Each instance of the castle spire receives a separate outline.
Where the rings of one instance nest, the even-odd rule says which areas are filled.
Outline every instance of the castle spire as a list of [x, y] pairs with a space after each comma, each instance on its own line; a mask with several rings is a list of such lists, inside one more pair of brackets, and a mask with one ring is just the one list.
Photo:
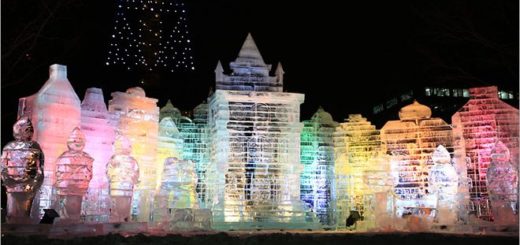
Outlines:
[[257, 46], [250, 33], [249, 32], [243, 44], [238, 56], [237, 61], [240, 60], [251, 60], [255, 61], [256, 59], [257, 63], [259, 63], [265, 65], [265, 63], [259, 51]]

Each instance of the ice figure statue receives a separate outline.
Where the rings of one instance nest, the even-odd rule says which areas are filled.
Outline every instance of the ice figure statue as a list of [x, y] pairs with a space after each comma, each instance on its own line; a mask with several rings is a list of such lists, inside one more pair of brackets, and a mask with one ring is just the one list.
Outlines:
[[157, 191], [155, 199], [154, 216], [154, 220], [159, 228], [169, 231], [183, 229], [210, 229], [211, 214], [208, 210], [199, 209], [199, 203], [195, 189], [197, 182], [197, 178], [193, 162], [189, 160], [180, 160], [175, 157], [170, 157], [165, 160], [161, 184]]
[[437, 201], [437, 206], [436, 221], [439, 225], [452, 226], [456, 223], [458, 218], [457, 216], [459, 205], [457, 196], [459, 179], [456, 169], [452, 164], [450, 154], [443, 145], [439, 145], [432, 155], [432, 159], [434, 166], [431, 167], [429, 173], [429, 181], [430, 193], [436, 197]]
[[22, 117], [13, 125], [13, 135], [15, 140], [7, 143], [3, 149], [1, 157], [1, 174], [2, 184], [6, 187], [7, 195], [7, 223], [32, 223], [31, 216], [33, 220], [37, 220], [38, 212], [32, 212], [34, 198], [44, 179], [44, 155], [38, 143], [31, 140], [34, 132], [30, 119], [26, 117]]
[[[392, 185], [390, 175], [390, 167], [387, 160], [384, 156], [384, 151], [381, 142], [379, 130], [360, 114], [351, 114], [345, 122], [339, 124], [334, 134], [335, 160], [335, 213], [338, 227], [355, 226], [357, 230], [370, 229], [384, 229], [391, 225], [392, 199], [390, 192]], [[360, 217], [355, 222], [355, 217]]]
[[157, 169], [157, 188], [161, 185], [163, 169], [164, 169], [164, 163], [166, 159], [172, 157], [181, 158], [183, 153], [183, 139], [182, 139], [174, 121], [169, 117], [163, 117], [160, 122], [159, 127], [159, 132], [157, 154], [157, 161], [156, 165]]
[[510, 226], [512, 225], [518, 227], [518, 173], [516, 168], [511, 163], [509, 149], [500, 141], [498, 141], [491, 153], [491, 162], [487, 171], [487, 184], [493, 217], [495, 224], [500, 226], [503, 225]]
[[397, 196], [396, 203], [396, 212], [399, 217], [410, 214], [419, 218], [426, 222], [418, 225], [422, 227], [423, 224], [428, 225], [432, 219], [433, 210], [436, 205], [436, 201], [433, 195], [428, 195], [431, 191], [428, 185], [428, 173], [433, 164], [431, 160], [432, 154], [439, 144], [445, 146], [448, 151], [453, 152], [452, 141], [452, 131], [450, 126], [440, 118], [431, 118], [431, 112], [430, 108], [415, 101], [413, 104], [403, 107], [399, 112], [399, 121], [388, 121], [381, 130], [381, 138], [386, 148], [387, 154], [391, 155], [391, 166], [397, 181], [396, 185], [394, 189]]
[[88, 88], [85, 93], [81, 106], [81, 131], [85, 134], [86, 142], [84, 150], [94, 158], [93, 169], [93, 177], [90, 182], [89, 187], [83, 201], [82, 213], [84, 213], [84, 222], [104, 223], [108, 222], [110, 203], [110, 197], [108, 191], [108, 180], [106, 174], [106, 165], [112, 155], [112, 147], [115, 135], [114, 129], [109, 123], [109, 117], [102, 90], [98, 88]]
[[40, 215], [43, 215], [43, 209], [50, 207], [53, 197], [53, 192], [52, 187], [56, 179], [55, 173], [56, 169], [55, 163], [59, 155], [67, 149], [66, 143], [71, 131], [80, 124], [81, 114], [80, 101], [69, 81], [67, 77], [67, 67], [62, 65], [55, 64], [50, 66], [49, 71], [49, 78], [39, 91], [34, 95], [19, 99], [19, 116], [25, 116], [30, 117], [34, 125], [35, 132], [33, 139], [39, 143], [45, 155], [45, 159], [46, 163], [44, 167], [45, 179], [40, 189], [39, 200]]
[[301, 143], [300, 160], [304, 167], [301, 175], [300, 194], [302, 200], [307, 203], [311, 209], [318, 217], [323, 225], [333, 225], [333, 215], [331, 202], [333, 188], [334, 158], [333, 134], [337, 124], [333, 119], [331, 115], [325, 111], [320, 107], [310, 120], [303, 122], [304, 126], [301, 135]]
[[55, 184], [56, 194], [56, 198], [54, 208], [60, 216], [59, 222], [68, 223], [79, 223], [83, 196], [85, 195], [92, 177], [93, 158], [87, 153], [83, 151], [85, 144], [85, 136], [77, 126], [71, 133], [67, 142], [68, 150], [58, 157], [56, 164], [56, 180]]
[[207, 202], [213, 213], [214, 228], [219, 229], [248, 228], [256, 227], [261, 228], [285, 228], [298, 227], [302, 228], [312, 223], [306, 222], [306, 214], [303, 203], [300, 199], [300, 176], [302, 169], [299, 159], [301, 125], [299, 121], [300, 105], [304, 99], [304, 94], [288, 93], [282, 92], [283, 82], [283, 70], [279, 65], [274, 77], [269, 76], [270, 65], [265, 64], [252, 37], [248, 35], [236, 60], [230, 63], [232, 75], [225, 75], [219, 61], [216, 71], [216, 90], [209, 99], [208, 125], [211, 139], [211, 162], [206, 171], [207, 185]]
[[125, 92], [116, 92], [112, 93], [112, 98], [109, 102], [109, 112], [111, 115], [111, 123], [125, 136], [131, 141], [132, 149], [131, 153], [139, 165], [140, 183], [135, 189], [132, 207], [132, 219], [142, 222], [148, 222], [150, 219], [150, 209], [153, 205], [153, 198], [157, 184], [157, 174], [156, 159], [159, 128], [159, 110], [156, 99], [146, 97], [144, 90], [139, 87], [130, 88]]
[[486, 183], [487, 170], [491, 161], [491, 154], [495, 142], [500, 141], [510, 150], [511, 156], [511, 162], [514, 168], [518, 168], [519, 156], [519, 110], [498, 99], [498, 90], [496, 86], [488, 87], [469, 88], [470, 100], [452, 116], [453, 131], [455, 144], [460, 150], [460, 155], [467, 159], [467, 175], [471, 180], [471, 187], [469, 190], [471, 201], [471, 212], [475, 212], [477, 216], [485, 220], [493, 220], [492, 212], [490, 212], [488, 194]]
[[111, 202], [110, 211], [110, 216], [109, 220], [113, 223], [126, 222], [130, 221], [132, 198], [135, 186], [138, 182], [139, 174], [139, 167], [137, 162], [131, 155], [132, 149], [131, 142], [123, 135], [118, 135], [115, 140], [114, 145], [114, 154], [109, 161], [106, 168], [109, 181], [109, 186]]

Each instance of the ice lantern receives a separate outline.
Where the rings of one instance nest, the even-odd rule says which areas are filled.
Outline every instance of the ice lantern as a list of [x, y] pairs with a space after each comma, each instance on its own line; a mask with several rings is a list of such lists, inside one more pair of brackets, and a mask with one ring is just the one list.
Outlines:
[[66, 143], [70, 133], [74, 128], [80, 125], [81, 113], [80, 101], [69, 81], [67, 77], [67, 67], [63, 65], [55, 64], [50, 66], [49, 71], [49, 78], [39, 91], [34, 95], [28, 97], [20, 98], [18, 116], [29, 116], [34, 125], [34, 140], [39, 143], [45, 155], [45, 159], [46, 163], [44, 167], [45, 178], [40, 190], [39, 197], [40, 215], [43, 215], [43, 209], [50, 207], [52, 200], [52, 187], [55, 181], [56, 161], [59, 155], [67, 150]]
[[452, 116], [454, 140], [458, 150], [460, 147], [460, 155], [466, 158], [467, 164], [467, 175], [471, 180], [471, 187], [469, 191], [471, 202], [471, 211], [475, 212], [477, 216], [483, 219], [492, 220], [492, 212], [490, 212], [487, 186], [486, 185], [486, 179], [488, 167], [491, 161], [491, 152], [495, 146], [495, 142], [500, 141], [509, 149], [513, 167], [518, 168], [519, 156], [519, 110], [498, 99], [498, 91], [496, 86], [491, 87], [484, 87], [470, 88], [470, 100]]
[[396, 181], [394, 191], [397, 197], [396, 202], [396, 210], [398, 215], [429, 213], [436, 207], [436, 201], [433, 195], [428, 195], [431, 191], [428, 185], [428, 173], [433, 164], [431, 159], [432, 154], [439, 145], [444, 145], [449, 152], [453, 152], [452, 141], [452, 129], [445, 121], [440, 118], [431, 118], [431, 108], [414, 101], [413, 104], [403, 107], [399, 112], [399, 116], [400, 120], [392, 121], [388, 121], [381, 130], [381, 139], [386, 148], [387, 154], [391, 155], [391, 166], [393, 175]]
[[[39, 145], [36, 141], [32, 141], [32, 137], [34, 132], [30, 119], [26, 117], [22, 117], [13, 125], [13, 133], [15, 140], [7, 143], [3, 149], [1, 159], [1, 172], [2, 184], [6, 187], [7, 197], [7, 223], [32, 223], [30, 216], [37, 216], [38, 212], [32, 212], [34, 198], [40, 187], [44, 178], [43, 167], [44, 169], [44, 155]], [[37, 220], [37, 217], [33, 217], [33, 220]], [[33, 210], [38, 210], [37, 207]]]
[[107, 176], [109, 180], [109, 187], [111, 200], [110, 215], [110, 222], [126, 222], [130, 221], [132, 198], [135, 186], [137, 184], [139, 177], [139, 169], [137, 161], [131, 156], [132, 149], [131, 142], [123, 135], [118, 135], [115, 140], [114, 145], [114, 154], [109, 161], [107, 165]]
[[68, 150], [58, 157], [56, 164], [56, 183], [55, 181], [56, 198], [54, 208], [60, 216], [59, 223], [79, 223], [80, 219], [81, 205], [83, 197], [88, 189], [90, 180], [92, 179], [92, 168], [94, 159], [87, 153], [83, 151], [85, 144], [85, 137], [79, 128], [75, 128], [70, 135], [67, 144]]
[[487, 171], [487, 184], [493, 217], [496, 225], [513, 225], [518, 227], [518, 173], [511, 163], [509, 149], [500, 141], [498, 141], [491, 153], [491, 162]]

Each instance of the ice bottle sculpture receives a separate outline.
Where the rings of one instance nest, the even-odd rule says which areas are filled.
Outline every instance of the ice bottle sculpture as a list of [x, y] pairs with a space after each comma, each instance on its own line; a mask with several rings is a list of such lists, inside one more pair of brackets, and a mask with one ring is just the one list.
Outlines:
[[130, 221], [131, 215], [131, 207], [133, 194], [135, 186], [138, 182], [139, 176], [139, 167], [137, 161], [131, 156], [132, 150], [131, 142], [123, 135], [118, 135], [115, 140], [114, 145], [114, 154], [109, 161], [106, 168], [107, 170], [107, 176], [109, 180], [109, 186], [111, 202], [110, 211], [110, 222], [117, 223]]
[[[391, 165], [393, 173], [397, 180], [397, 183], [394, 189], [397, 196], [396, 202], [397, 214], [400, 217], [407, 214], [431, 214], [436, 205], [435, 199], [429, 194], [431, 190], [428, 185], [428, 173], [433, 164], [431, 160], [432, 154], [439, 144], [445, 146], [448, 151], [453, 152], [452, 139], [452, 131], [450, 126], [440, 118], [432, 118], [430, 108], [415, 101], [412, 104], [404, 107], [399, 111], [399, 121], [388, 121], [381, 130], [381, 138], [386, 148], [387, 154], [391, 155]], [[431, 221], [431, 215], [422, 216]]]
[[495, 224], [508, 226], [509, 225], [514, 225], [518, 228], [518, 173], [516, 168], [511, 163], [511, 159], [509, 149], [500, 141], [498, 141], [491, 153], [491, 162], [487, 170], [487, 184], [493, 217]]
[[86, 142], [84, 150], [86, 152], [94, 158], [93, 169], [93, 177], [89, 185], [87, 193], [84, 197], [82, 210], [84, 214], [84, 218], [85, 222], [101, 223], [108, 222], [110, 204], [110, 200], [108, 192], [108, 180], [106, 174], [106, 165], [112, 155], [112, 147], [115, 135], [114, 129], [109, 123], [109, 114], [104, 99], [102, 90], [98, 88], [88, 88], [85, 93], [81, 106], [81, 129], [85, 136]]
[[157, 184], [157, 175], [156, 160], [159, 126], [159, 109], [157, 106], [157, 99], [148, 98], [142, 88], [139, 87], [130, 88], [125, 92], [116, 92], [112, 93], [112, 98], [109, 102], [109, 111], [111, 115], [111, 120], [114, 126], [125, 136], [131, 141], [132, 147], [132, 155], [136, 160], [139, 165], [140, 182], [134, 192], [132, 212], [132, 217], [141, 222], [148, 222], [150, 218], [150, 209], [153, 203], [153, 198]]
[[300, 105], [304, 99], [304, 94], [286, 93], [282, 92], [283, 80], [280, 70], [275, 77], [269, 76], [270, 65], [265, 64], [251, 36], [248, 35], [236, 60], [230, 63], [233, 73], [229, 76], [224, 74], [220, 63], [216, 70], [216, 91], [209, 99], [210, 112], [208, 117], [211, 139], [211, 162], [207, 169], [208, 202], [212, 210], [215, 228], [222, 229], [252, 227], [280, 227], [289, 228], [293, 226], [305, 227], [305, 212], [299, 196], [300, 175], [302, 168], [299, 159], [300, 134], [302, 126], [299, 121]]
[[56, 180], [55, 184], [56, 194], [56, 198], [54, 208], [60, 216], [59, 222], [66, 223], [79, 223], [83, 196], [85, 195], [92, 177], [92, 168], [94, 159], [87, 153], [83, 151], [85, 144], [85, 136], [77, 126], [71, 133], [67, 142], [68, 150], [58, 157], [56, 164]]
[[333, 216], [331, 203], [333, 187], [334, 155], [333, 134], [337, 125], [330, 114], [325, 111], [320, 107], [310, 120], [303, 122], [304, 126], [301, 135], [301, 143], [300, 160], [304, 167], [301, 175], [300, 194], [302, 200], [308, 204], [313, 212], [316, 213], [322, 224], [327, 225], [332, 225], [333, 221]]
[[519, 110], [498, 99], [498, 88], [494, 87], [487, 87], [469, 88], [470, 100], [452, 116], [453, 131], [455, 144], [460, 149], [462, 157], [467, 158], [467, 175], [471, 180], [471, 187], [469, 191], [472, 207], [472, 212], [476, 212], [478, 217], [487, 220], [493, 220], [489, 207], [488, 191], [486, 184], [486, 180], [488, 167], [491, 161], [491, 155], [495, 142], [500, 141], [510, 150], [511, 158], [514, 167], [518, 169], [519, 155]]
[[437, 200], [436, 215], [436, 221], [439, 225], [452, 226], [456, 223], [458, 218], [457, 215], [459, 206], [458, 191], [459, 178], [456, 170], [452, 163], [450, 154], [443, 145], [439, 145], [432, 155], [432, 160], [434, 165], [430, 168], [429, 175], [429, 186], [431, 195], [435, 195]]
[[60, 154], [67, 150], [66, 142], [71, 131], [80, 124], [81, 114], [80, 101], [67, 77], [67, 67], [62, 65], [55, 64], [50, 66], [49, 71], [49, 78], [39, 91], [34, 95], [20, 99], [19, 103], [19, 116], [24, 115], [30, 117], [34, 125], [35, 132], [33, 137], [40, 145], [45, 155], [46, 161], [44, 168], [45, 178], [38, 195], [40, 210], [40, 215], [43, 215], [43, 209], [50, 207], [53, 197], [53, 192], [52, 187], [56, 179], [55, 175], [56, 169], [55, 163]]
[[[338, 227], [345, 227], [347, 218], [357, 215], [363, 218], [364, 225], [355, 224], [358, 230], [366, 228], [373, 228], [377, 225], [382, 227], [386, 225], [391, 212], [388, 212], [388, 206], [392, 206], [392, 200], [389, 192], [392, 186], [390, 175], [390, 169], [383, 155], [384, 151], [381, 142], [379, 130], [360, 114], [351, 114], [345, 122], [339, 124], [334, 135], [335, 159], [335, 201], [336, 221]], [[349, 224], [349, 226], [354, 226], [354, 224]]]
[[[44, 179], [44, 155], [39, 145], [36, 141], [32, 141], [32, 137], [34, 132], [31, 120], [27, 117], [22, 117], [13, 125], [13, 135], [15, 140], [7, 143], [2, 151], [1, 160], [1, 172], [2, 184], [7, 188], [7, 223], [31, 223], [31, 214], [37, 221], [38, 211], [32, 213], [33, 205], [37, 205], [37, 201], [33, 203], [35, 196], [39, 189]], [[33, 210], [39, 210], [37, 207]]]

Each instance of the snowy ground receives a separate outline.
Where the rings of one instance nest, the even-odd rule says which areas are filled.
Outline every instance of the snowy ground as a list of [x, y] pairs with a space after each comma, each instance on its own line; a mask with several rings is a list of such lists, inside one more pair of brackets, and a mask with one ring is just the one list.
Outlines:
[[74, 238], [64, 240], [56, 239], [51, 239], [35, 236], [14, 236], [2, 234], [2, 243], [7, 244], [28, 244], [32, 245], [63, 244], [87, 244], [91, 245], [104, 244], [170, 244], [202, 244], [206, 245], [221, 244], [280, 244], [289, 245], [293, 244], [297, 245], [310, 244], [316, 245], [331, 244], [353, 244], [357, 245], [366, 244], [397, 244], [401, 245], [412, 244], [416, 245], [433, 244], [451, 244], [494, 245], [519, 244], [519, 239], [518, 234], [495, 235], [483, 234], [476, 235], [454, 234], [430, 233], [360, 233], [338, 232], [323, 232], [293, 231], [289, 232], [281, 231], [274, 232], [270, 231], [245, 231], [243, 232], [196, 232], [177, 234], [171, 234], [162, 236], [158, 235], [153, 236], [140, 234], [131, 236], [111, 235], [94, 237]]

